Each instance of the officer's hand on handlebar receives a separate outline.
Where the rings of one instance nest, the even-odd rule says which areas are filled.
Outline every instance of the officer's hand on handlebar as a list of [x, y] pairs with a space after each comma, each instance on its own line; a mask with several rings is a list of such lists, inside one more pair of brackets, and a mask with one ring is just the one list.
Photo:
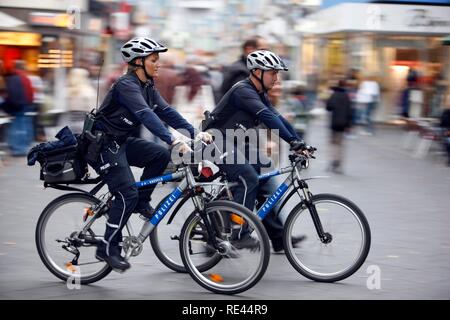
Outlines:
[[171, 145], [171, 149], [174, 149], [178, 151], [179, 153], [184, 154], [191, 152], [192, 152], [192, 150], [187, 143], [179, 139], [175, 139], [172, 143]]
[[307, 145], [304, 141], [294, 140], [290, 142], [290, 149], [291, 151], [295, 151], [298, 155], [299, 154], [303, 155], [309, 158], [314, 158], [313, 155], [314, 151], [318, 150], [317, 149], [311, 146]]
[[200, 132], [196, 135], [195, 140], [200, 140], [208, 144], [213, 142], [213, 138], [212, 135], [207, 132]]

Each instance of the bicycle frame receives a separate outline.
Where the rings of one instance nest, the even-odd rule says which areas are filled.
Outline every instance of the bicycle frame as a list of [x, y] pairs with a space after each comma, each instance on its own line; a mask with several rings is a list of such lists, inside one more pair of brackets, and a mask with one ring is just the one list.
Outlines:
[[[181, 178], [183, 179], [177, 187], [167, 196], [165, 201], [161, 205], [156, 208], [155, 213], [149, 220], [145, 222], [137, 238], [140, 243], [143, 243], [153, 230], [165, 216], [169, 212], [172, 207], [187, 189], [193, 189], [197, 184], [189, 166], [184, 166], [179, 171], [169, 174], [152, 178], [147, 180], [136, 182], [135, 186], [140, 189], [163, 182], [170, 182]], [[201, 211], [204, 209], [202, 198], [194, 195], [193, 199], [195, 207]], [[83, 234], [87, 231], [95, 220], [95, 216], [83, 226]], [[129, 234], [134, 237], [134, 234], [130, 221], [125, 225]], [[92, 190], [89, 194], [93, 195], [100, 190], [99, 185], [103, 186], [105, 184], [102, 182]], [[107, 205], [105, 204], [112, 196], [111, 194], [106, 201], [102, 200], [99, 206]], [[82, 190], [85, 193], [89, 193]]]
[[[290, 196], [299, 189], [301, 189], [303, 193], [303, 197], [301, 197], [310, 213], [318, 235], [322, 242], [326, 242], [329, 241], [329, 237], [324, 231], [316, 209], [310, 200], [312, 195], [309, 191], [306, 181], [300, 178], [300, 173], [296, 164], [293, 164], [289, 167], [287, 167], [264, 174], [257, 177], [261, 180], [287, 173], [291, 173], [279, 186], [275, 192], [266, 200], [257, 213], [262, 221], [267, 215], [293, 185], [296, 180], [299, 184], [291, 192], [287, 199], [281, 204], [280, 210], [286, 203]], [[296, 176], [294, 179], [292, 174], [295, 170]]]
[[[162, 182], [167, 182], [182, 178], [184, 178], [179, 185], [167, 196], [165, 201], [160, 206], [155, 209], [155, 214], [143, 226], [138, 236], [138, 241], [144, 242], [149, 235], [170, 210], [177, 201], [188, 188], [194, 188], [196, 185], [195, 179], [189, 167], [185, 166], [180, 171], [170, 174], [153, 178], [147, 180], [136, 182], [136, 187], [139, 189]], [[204, 208], [202, 200], [195, 196], [193, 198], [194, 204], [200, 211]]]

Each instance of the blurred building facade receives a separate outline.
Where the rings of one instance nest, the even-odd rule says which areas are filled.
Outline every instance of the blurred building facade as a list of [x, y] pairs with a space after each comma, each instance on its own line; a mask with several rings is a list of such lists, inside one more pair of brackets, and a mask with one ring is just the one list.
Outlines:
[[12, 67], [14, 60], [24, 60], [28, 71], [33, 74], [39, 75], [43, 79], [46, 89], [46, 109], [50, 112], [62, 112], [66, 110], [65, 87], [67, 70], [73, 67], [81, 67], [86, 69], [91, 73], [96, 73], [95, 69], [105, 52], [105, 31], [102, 17], [89, 10], [92, 2], [87, 0], [64, 1], [48, 0], [35, 1], [13, 0], [2, 0], [0, 4], [0, 14], [7, 18], [14, 23], [7, 24], [0, 21], [0, 59], [4, 61], [6, 72]]
[[323, 9], [307, 17], [296, 26], [297, 30], [303, 34], [301, 54], [302, 77], [305, 78], [314, 73], [318, 74], [322, 83], [335, 75], [346, 75], [350, 69], [357, 69], [361, 77], [374, 76], [382, 87], [382, 103], [376, 116], [377, 120], [387, 120], [394, 114], [398, 114], [399, 95], [406, 82], [408, 72], [413, 69], [421, 74], [423, 91], [421, 116], [429, 115], [427, 103], [427, 90], [433, 90], [432, 85], [433, 79], [439, 78], [450, 79], [450, 47], [444, 45], [443, 40], [450, 32], [450, 6], [445, 6], [439, 3], [430, 5], [409, 3], [343, 3]]

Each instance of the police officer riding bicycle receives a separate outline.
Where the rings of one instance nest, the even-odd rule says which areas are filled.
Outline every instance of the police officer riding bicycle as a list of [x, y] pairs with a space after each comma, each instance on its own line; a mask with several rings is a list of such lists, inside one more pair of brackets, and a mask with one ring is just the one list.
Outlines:
[[115, 270], [124, 271], [131, 266], [121, 255], [120, 243], [122, 239], [122, 229], [133, 212], [149, 217], [153, 214], [154, 210], [149, 203], [154, 186], [138, 191], [130, 166], [135, 166], [144, 169], [140, 181], [162, 174], [170, 160], [170, 153], [168, 148], [140, 138], [131, 137], [131, 133], [141, 124], [166, 143], [172, 147], [176, 146], [180, 153], [190, 152], [190, 147], [179, 139], [175, 139], [162, 122], [163, 121], [173, 128], [178, 129], [191, 138], [197, 134], [197, 138], [207, 142], [211, 140], [211, 136], [206, 133], [197, 133], [192, 126], [173, 108], [164, 100], [154, 86], [153, 78], [158, 75], [159, 60], [159, 53], [169, 50], [164, 46], [151, 38], [139, 37], [126, 42], [121, 48], [121, 54], [124, 61], [128, 63], [128, 72], [117, 80], [109, 91], [95, 116], [95, 120], [91, 130], [94, 137], [89, 143], [86, 159], [108, 185], [109, 190], [114, 196], [108, 215], [104, 239], [97, 249], [96, 258], [107, 263]]
[[[268, 98], [267, 92], [277, 83], [279, 71], [289, 71], [282, 60], [275, 53], [265, 50], [257, 50], [247, 55], [247, 67], [250, 71], [250, 76], [234, 85], [224, 96], [213, 111], [205, 114], [202, 130], [218, 129], [224, 134], [230, 130], [251, 130], [261, 123], [270, 129], [277, 129], [281, 138], [290, 144], [292, 150], [309, 156], [314, 149], [301, 140], [287, 120], [272, 106]], [[271, 194], [276, 188], [276, 184], [266, 181], [259, 183], [258, 176], [266, 160], [262, 161], [261, 156], [258, 151], [258, 146], [247, 143], [243, 149], [235, 144], [233, 152], [235, 159], [233, 164], [219, 164], [219, 168], [227, 174], [229, 180], [239, 182], [233, 193], [234, 200], [242, 204], [245, 198], [244, 206], [253, 211], [258, 194], [264, 192]], [[272, 211], [263, 221], [272, 243], [274, 251], [278, 252], [283, 250], [282, 238], [283, 226], [278, 216]], [[248, 155], [252, 152], [257, 152], [256, 163], [250, 163]], [[245, 163], [236, 165], [239, 152], [245, 159]], [[302, 238], [295, 238], [292, 242], [298, 242]], [[231, 137], [224, 136], [224, 141]]]

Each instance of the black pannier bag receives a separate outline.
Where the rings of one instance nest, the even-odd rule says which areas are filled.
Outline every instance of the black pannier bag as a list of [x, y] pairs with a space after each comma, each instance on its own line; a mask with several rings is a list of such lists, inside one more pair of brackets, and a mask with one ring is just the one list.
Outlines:
[[72, 145], [70, 146], [64, 147], [49, 151], [42, 152], [39, 157], [38, 160], [41, 165], [40, 179], [50, 184], [65, 183], [75, 183], [80, 181], [85, 177], [88, 172], [88, 165], [79, 151], [78, 145]]

